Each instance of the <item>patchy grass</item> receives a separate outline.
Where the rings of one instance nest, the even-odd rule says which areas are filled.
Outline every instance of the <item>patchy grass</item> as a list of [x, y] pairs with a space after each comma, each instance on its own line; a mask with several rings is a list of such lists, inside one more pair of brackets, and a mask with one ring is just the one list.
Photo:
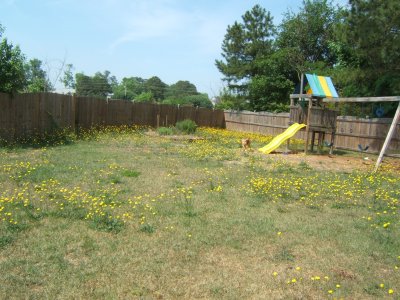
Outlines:
[[[198, 128], [199, 139], [170, 141], [164, 137], [146, 136], [141, 128], [105, 128], [99, 132], [81, 133], [80, 139], [72, 138], [73, 142], [38, 148], [18, 147], [0, 148], [0, 295], [5, 298], [212, 298], [216, 299], [247, 298], [277, 299], [308, 298], [350, 298], [355, 299], [398, 298], [400, 277], [400, 224], [399, 220], [400, 176], [390, 163], [385, 163], [380, 172], [374, 175], [369, 171], [329, 171], [329, 160], [320, 160], [324, 166], [315, 167], [303, 156], [297, 161], [288, 162], [288, 156], [267, 156], [254, 151], [240, 150], [240, 138], [251, 138], [253, 149], [265, 145], [272, 137], [221, 130]], [[301, 149], [301, 141], [293, 140], [292, 145]]]

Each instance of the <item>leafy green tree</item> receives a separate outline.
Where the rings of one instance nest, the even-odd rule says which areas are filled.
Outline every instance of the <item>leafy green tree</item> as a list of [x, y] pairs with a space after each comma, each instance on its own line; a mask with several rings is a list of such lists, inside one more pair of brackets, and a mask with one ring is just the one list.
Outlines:
[[188, 81], [183, 81], [181, 80], [177, 82], [176, 83], [169, 86], [166, 91], [166, 98], [181, 98], [187, 96], [193, 95], [197, 95], [198, 94], [196, 86]]
[[400, 58], [400, 2], [396, 0], [375, 1], [369, 0], [350, 0], [350, 7], [345, 16], [345, 20], [344, 24], [341, 28], [341, 35], [342, 41], [346, 46], [346, 50], [352, 54], [350, 67], [358, 71], [354, 72], [350, 83], [346, 77], [344, 87], [348, 94], [365, 94], [369, 96], [381, 96], [398, 95], [400, 92], [400, 69], [398, 65]]
[[134, 99], [144, 91], [144, 84], [145, 80], [143, 78], [137, 77], [130, 77], [128, 78], [124, 77], [120, 83], [120, 84], [114, 86], [113, 91], [113, 98], [116, 99], [127, 99], [132, 100]]
[[47, 73], [42, 68], [42, 61], [38, 59], [32, 59], [27, 63], [25, 65], [25, 69], [26, 85], [24, 90], [27, 92], [49, 92], [54, 90], [54, 89], [48, 78]]
[[390, 70], [398, 70], [398, 63], [400, 59], [400, 2], [396, 0], [372, 1], [374, 0], [350, 0], [350, 9], [347, 14], [345, 31], [344, 31], [347, 44], [357, 51], [361, 60], [361, 66], [373, 69], [379, 72]]
[[76, 85], [75, 80], [73, 74], [73, 70], [74, 68], [72, 64], [67, 64], [64, 70], [64, 72], [63, 77], [59, 80], [63, 83], [65, 88], [74, 89], [75, 89]]
[[145, 92], [151, 92], [155, 101], [161, 101], [166, 98], [165, 97], [166, 92], [168, 85], [161, 81], [161, 79], [156, 76], [154, 76], [145, 81], [144, 85], [145, 89]]
[[201, 94], [199, 93], [195, 95], [189, 95], [184, 97], [174, 98], [168, 98], [161, 102], [164, 104], [179, 105], [191, 105], [197, 107], [213, 108], [213, 105], [209, 98], [207, 94], [205, 93]]
[[[0, 92], [11, 93], [22, 91], [26, 83], [25, 78], [25, 72], [24, 68], [25, 58], [20, 49], [19, 46], [14, 46], [4, 37], [0, 42]], [[0, 39], [4, 31], [3, 27], [0, 24]]]
[[272, 22], [272, 15], [259, 5], [255, 5], [251, 10], [246, 12], [242, 17], [242, 23], [236, 22], [231, 26], [228, 26], [222, 45], [222, 54], [223, 60], [216, 60], [215, 62], [218, 69], [224, 76], [224, 80], [227, 81], [229, 89], [242, 95], [248, 94], [248, 83], [257, 73], [257, 69], [256, 62], [259, 58], [267, 56], [273, 53], [273, 39], [275, 32], [275, 28]]
[[142, 92], [142, 93], [135, 97], [134, 100], [136, 102], [152, 102], [154, 101], [154, 97], [152, 93], [150, 92]]
[[88, 76], [82, 73], [78, 73], [75, 75], [76, 85], [76, 94], [80, 96], [92, 96], [96, 97], [105, 98], [109, 96], [112, 92], [112, 88], [117, 84], [117, 80], [114, 76], [110, 76], [110, 71], [104, 71], [104, 73], [98, 72], [93, 76]]
[[304, 0], [303, 5], [296, 14], [289, 11], [286, 13], [283, 21], [279, 27], [279, 32], [277, 40], [277, 45], [279, 49], [286, 49], [287, 53], [287, 62], [295, 68], [299, 76], [303, 71], [310, 71], [315, 63], [324, 62], [327, 67], [333, 67], [337, 62], [337, 50], [331, 47], [336, 40], [335, 32], [336, 27], [341, 21], [342, 11], [333, 5], [331, 1], [325, 0]]
[[220, 100], [216, 105], [215, 107], [219, 109], [222, 109], [226, 110], [230, 109], [235, 110], [245, 110], [250, 109], [247, 102], [243, 96], [233, 93], [228, 87], [224, 87], [220, 92], [219, 96]]
[[283, 111], [288, 110], [289, 98], [289, 94], [293, 92], [294, 84], [297, 80], [297, 74], [292, 66], [287, 63], [288, 51], [284, 50], [278, 50], [271, 55], [257, 61], [258, 74], [254, 76], [249, 85], [248, 105], [250, 110], [257, 111]]
[[174, 98], [170, 97], [172, 98], [167, 98], [161, 102], [163, 103], [161, 104], [178, 105], [183, 105], [188, 104], [188, 103], [187, 99], [181, 98]]
[[198, 107], [212, 108], [213, 106], [213, 105], [208, 96], [206, 93], [201, 93], [203, 94], [191, 95], [187, 96], [184, 98], [187, 102], [192, 104], [193, 106]]

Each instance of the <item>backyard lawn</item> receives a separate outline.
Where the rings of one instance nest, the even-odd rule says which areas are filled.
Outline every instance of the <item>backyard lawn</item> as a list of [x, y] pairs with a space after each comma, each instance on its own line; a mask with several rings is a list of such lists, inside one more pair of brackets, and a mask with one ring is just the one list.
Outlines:
[[[277, 154], [265, 155], [255, 150], [269, 142], [273, 137], [215, 129], [199, 128], [193, 136], [161, 136], [147, 128], [121, 127], [83, 134], [78, 138], [72, 136], [49, 146], [32, 147], [18, 146], [0, 148], [0, 299], [198, 299], [400, 299], [400, 164], [398, 159], [386, 159], [377, 173], [372, 173], [374, 157], [370, 155], [368, 160], [356, 153], [343, 153], [303, 156], [302, 141], [292, 140], [292, 148], [297, 154]], [[239, 141], [250, 137], [252, 150], [243, 151]]]

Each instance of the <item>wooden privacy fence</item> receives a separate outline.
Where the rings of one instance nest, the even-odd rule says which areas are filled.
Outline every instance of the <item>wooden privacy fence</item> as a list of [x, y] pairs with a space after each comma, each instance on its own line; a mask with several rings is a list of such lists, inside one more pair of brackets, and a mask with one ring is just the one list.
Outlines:
[[[392, 121], [392, 119], [385, 118], [379, 119], [362, 119], [354, 117], [339, 116], [337, 119], [337, 125], [335, 141], [335, 147], [339, 149], [344, 149], [357, 151], [359, 143], [364, 147], [369, 146], [368, 152], [378, 153], [382, 147]], [[289, 125], [289, 113], [280, 113], [276, 114], [261, 112], [252, 112], [244, 111], [240, 112], [232, 111], [225, 111], [225, 120], [227, 129], [241, 131], [259, 133], [271, 135], [276, 135], [282, 133]], [[389, 145], [388, 153], [399, 153], [400, 149], [400, 122], [396, 128], [395, 133]], [[305, 139], [305, 131], [303, 130], [297, 133], [296, 138]], [[330, 136], [328, 133], [325, 140], [330, 141]]]
[[76, 130], [81, 128], [86, 129], [96, 126], [121, 125], [169, 126], [185, 119], [190, 119], [200, 126], [218, 127], [225, 128], [224, 111], [186, 106], [164, 105], [145, 103], [135, 103], [124, 100], [108, 100], [90, 97], [76, 97], [51, 93], [32, 93], [11, 95], [0, 93], [0, 138], [10, 140], [33, 135], [39, 135], [67, 128], [72, 130]]
[[[51, 133], [57, 130], [67, 128], [74, 130], [81, 128], [86, 129], [95, 126], [120, 125], [145, 125], [154, 127], [175, 125], [178, 120], [190, 119], [200, 126], [218, 127], [241, 131], [252, 132], [274, 135], [281, 133], [289, 126], [289, 113], [283, 113], [276, 114], [261, 112], [235, 112], [192, 107], [143, 103], [135, 103], [123, 100], [109, 100], [87, 97], [76, 97], [51, 93], [37, 93], [19, 94], [12, 96], [0, 92], [0, 138], [10, 140], [37, 134]], [[335, 145], [338, 149], [358, 150], [358, 145], [369, 146], [369, 152], [379, 152], [389, 129], [392, 119], [361, 119], [353, 117], [338, 117]], [[389, 152], [400, 152], [400, 124], [397, 124], [394, 136], [389, 146]], [[300, 131], [295, 137], [304, 138], [304, 131]], [[326, 140], [330, 140], [330, 136], [326, 135]]]
[[46, 93], [20, 94], [12, 96], [0, 92], [0, 138], [8, 140], [12, 140], [16, 138], [29, 136], [37, 134], [50, 133], [60, 128], [64, 128], [69, 127], [75, 129], [75, 105], [70, 96]]

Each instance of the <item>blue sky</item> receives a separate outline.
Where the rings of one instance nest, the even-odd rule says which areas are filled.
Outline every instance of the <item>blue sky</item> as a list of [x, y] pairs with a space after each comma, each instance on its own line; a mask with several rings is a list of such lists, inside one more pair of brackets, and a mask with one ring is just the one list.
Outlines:
[[[50, 71], [50, 79], [54, 81], [62, 60], [73, 64], [76, 72], [83, 72], [89, 76], [98, 71], [108, 70], [120, 81], [123, 77], [138, 76], [146, 79], [156, 75], [167, 84], [172, 84], [180, 80], [188, 80], [197, 86], [198, 91], [208, 93], [210, 97], [217, 95], [223, 86], [222, 76], [215, 66], [214, 59], [219, 59], [221, 54], [221, 45], [228, 25], [241, 20], [241, 16], [255, 5], [259, 4], [271, 13], [277, 26], [281, 21], [283, 13], [289, 9], [295, 12], [301, 7], [302, 0], [273, 0], [259, 1], [235, 0], [96, 0], [0, 0], [0, 23], [6, 28], [4, 35], [14, 44], [18, 44], [28, 59], [37, 58], [45, 62], [45, 69]], [[334, 2], [344, 4], [346, 0], [337, 0]]]

